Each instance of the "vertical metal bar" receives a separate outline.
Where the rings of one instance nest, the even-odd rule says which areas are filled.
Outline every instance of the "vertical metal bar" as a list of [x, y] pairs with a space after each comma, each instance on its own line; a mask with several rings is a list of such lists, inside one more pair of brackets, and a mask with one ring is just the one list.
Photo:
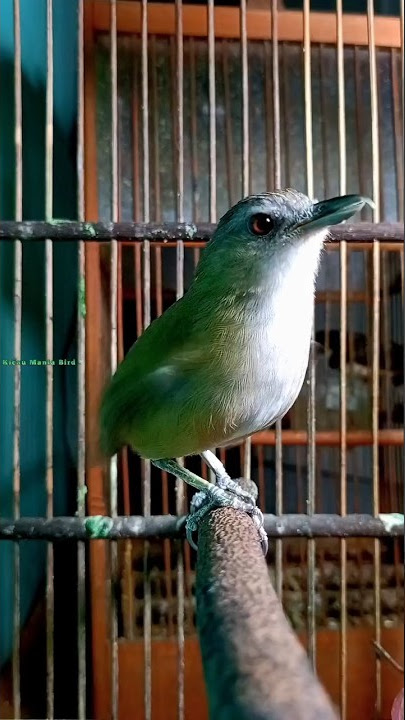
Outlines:
[[[85, 241], [78, 241], [78, 359], [78, 432], [77, 509], [78, 517], [84, 517], [86, 505], [85, 498], [86, 491], [85, 468], [85, 324], [86, 307], [85, 286]], [[77, 596], [78, 616], [77, 640], [78, 646], [78, 720], [85, 720], [86, 716], [86, 588], [85, 543], [78, 542], [77, 553], [78, 594]], [[78, 95], [77, 99], [78, 111], [77, 140], [77, 204], [78, 220], [83, 221], [85, 216], [84, 193], [84, 0], [79, 0], [78, 7]]]
[[225, 123], [226, 163], [226, 168], [228, 192], [228, 201], [230, 205], [234, 204], [236, 201], [234, 190], [234, 179], [235, 175], [233, 167], [234, 150], [233, 149], [232, 118], [232, 105], [229, 75], [228, 41], [222, 40], [222, 58], [223, 62], [222, 66], [223, 74], [224, 93], [225, 113]]
[[[22, 180], [22, 92], [21, 69], [21, 35], [20, 0], [14, 0], [14, 72], [15, 150], [15, 221], [22, 221], [22, 199], [23, 195]], [[12, 666], [13, 700], [14, 718], [21, 718], [20, 675], [20, 549], [19, 543], [14, 543], [14, 549], [13, 645]], [[13, 442], [13, 511], [15, 519], [20, 516], [20, 441], [21, 419], [21, 366], [17, 364], [14, 369], [14, 419]], [[16, 240], [14, 244], [14, 355], [15, 359], [21, 359], [22, 324], [22, 240]]]
[[[197, 116], [196, 72], [195, 51], [195, 45], [194, 38], [190, 38], [189, 42], [190, 78], [190, 94], [189, 98], [190, 106], [190, 142], [192, 182], [192, 205], [193, 221], [198, 222], [200, 218], [199, 211], [198, 172], [198, 141]], [[194, 249], [194, 258], [197, 258], [198, 249]]]
[[[148, 81], [148, 15], [147, 0], [142, 0], [141, 9], [141, 61], [142, 83], [142, 135], [143, 157], [143, 214], [145, 223], [150, 223], [150, 204], [149, 200], [150, 190], [149, 157], [149, 128], [148, 124], [149, 112]], [[152, 714], [152, 695], [151, 684], [152, 680], [151, 667], [151, 628], [152, 624], [151, 609], [151, 590], [149, 570], [149, 554], [150, 542], [145, 540], [143, 558], [144, 610], [144, 694], [145, 720], [151, 720]], [[150, 245], [149, 240], [143, 240], [143, 287], [144, 309], [144, 331], [150, 323], [151, 319], [150, 289], [151, 285], [150, 272], [151, 268]], [[143, 513], [146, 518], [151, 515], [151, 465], [149, 460], [142, 461], [143, 469]]]
[[310, 197], [313, 198], [314, 189], [313, 172], [312, 131], [312, 98], [311, 75], [311, 52], [310, 29], [310, 0], [304, 0], [303, 10], [304, 16], [304, 42], [303, 46], [304, 54], [304, 86], [305, 108], [305, 131], [306, 153], [306, 166], [307, 192]]
[[[274, 188], [280, 188], [281, 184], [281, 150], [280, 127], [280, 94], [279, 69], [278, 13], [277, 0], [271, 0], [272, 42], [273, 118], [273, 143], [274, 165]], [[276, 514], [281, 515], [283, 511], [283, 457], [281, 424], [281, 420], [277, 420], [275, 427], [275, 459], [276, 481]], [[276, 574], [275, 578], [276, 582], [276, 591], [280, 599], [282, 599], [283, 578], [282, 557], [282, 549], [283, 545], [281, 540], [276, 540]]]
[[[118, 221], [119, 215], [118, 162], [118, 115], [117, 92], [117, 13], [116, 0], [111, 0], [110, 9], [110, 74], [111, 96], [111, 213], [113, 222]], [[111, 573], [107, 584], [110, 593], [111, 613], [111, 714], [112, 720], [118, 720], [118, 672], [117, 611], [114, 587], [117, 577], [118, 561], [117, 542], [111, 542], [110, 547]], [[117, 323], [118, 271], [118, 252], [117, 241], [113, 239], [110, 245], [110, 313], [111, 339], [110, 356], [111, 374], [115, 372], [117, 365], [118, 332]], [[118, 469], [117, 454], [110, 459], [110, 513], [112, 517], [117, 516], [117, 485]]]
[[398, 58], [396, 49], [391, 48], [391, 74], [392, 92], [393, 112], [394, 134], [394, 157], [396, 176], [397, 202], [397, 221], [403, 221], [404, 217], [404, 164], [403, 151], [404, 147], [402, 127], [401, 112], [403, 109], [400, 104], [400, 97], [398, 65]]
[[402, 102], [401, 106], [404, 113], [405, 93], [405, 55], [404, 57], [405, 49], [405, 43], [404, 36], [405, 30], [404, 26], [405, 20], [405, 4], [404, 0], [400, 0], [400, 22], [401, 44], [401, 68]]
[[[346, 241], [341, 241], [339, 249], [340, 255], [340, 431], [341, 435], [340, 450], [340, 513], [345, 516], [347, 510], [347, 368], [346, 364], [347, 344], [347, 246]], [[337, 44], [338, 119], [339, 165], [339, 191], [342, 196], [346, 193], [346, 129], [343, 31], [342, 0], [336, 0]], [[340, 591], [340, 704], [341, 720], [346, 720], [347, 714], [347, 598], [346, 594], [347, 580], [347, 565], [346, 542], [343, 538], [340, 543], [341, 580]]]
[[[45, 213], [47, 220], [52, 219], [53, 209], [53, 0], [47, 0], [47, 76], [46, 89], [45, 186]], [[47, 718], [53, 720], [54, 714], [54, 566], [53, 545], [49, 543], [47, 547], [46, 613], [47, 659]], [[46, 370], [46, 480], [47, 502], [47, 517], [51, 517], [53, 513], [53, 365], [47, 365]], [[45, 310], [46, 332], [46, 358], [53, 358], [53, 253], [52, 240], [46, 238], [45, 245], [45, 262], [46, 306]]]
[[[242, 89], [242, 194], [245, 198], [249, 193], [249, 126], [249, 101], [248, 68], [247, 26], [246, 9], [246, 0], [240, 0], [240, 31], [241, 53]], [[243, 475], [246, 479], [251, 477], [251, 439], [249, 436], [244, 443], [244, 462]]]
[[[183, 13], [182, 0], [176, 0], [175, 7], [176, 31], [176, 90], [177, 96], [176, 101], [177, 111], [176, 115], [177, 133], [177, 221], [184, 222], [184, 111], [183, 94], [184, 90], [183, 45]], [[177, 635], [178, 657], [178, 720], [184, 720], [184, 666], [185, 662], [184, 649], [184, 569], [183, 548], [181, 540], [177, 548]], [[177, 299], [183, 295], [184, 289], [184, 246], [182, 241], [178, 241], [176, 245], [176, 295]], [[176, 513], [180, 516], [184, 511], [184, 483], [177, 478], [176, 483]]]
[[215, 37], [214, 14], [214, 0], [208, 0], [208, 66], [209, 76], [208, 80], [209, 84], [209, 156], [210, 179], [209, 210], [209, 219], [213, 224], [216, 220], [216, 103], [215, 80]]
[[[372, 368], [372, 427], [373, 441], [372, 454], [373, 476], [373, 510], [375, 516], [379, 513], [379, 469], [378, 446], [379, 376], [380, 326], [380, 247], [378, 241], [374, 241], [372, 258], [373, 278]], [[374, 5], [373, 0], [367, 0], [367, 15], [369, 54], [371, 106], [372, 169], [372, 180], [374, 207], [373, 212], [373, 222], [380, 222], [380, 167], [378, 121], [378, 102], [376, 56], [374, 18]], [[374, 539], [374, 606], [375, 638], [377, 643], [381, 644], [381, 611], [380, 582], [381, 568], [380, 545], [379, 539]], [[381, 659], [376, 655], [376, 713], [380, 718], [381, 710]]]
[[[306, 164], [307, 190], [309, 197], [313, 198], [314, 188], [313, 171], [312, 134], [312, 101], [311, 78], [311, 53], [310, 30], [310, 0], [304, 0], [303, 10], [304, 30], [304, 81], [305, 115]], [[309, 371], [308, 435], [308, 486], [307, 513], [312, 515], [315, 511], [316, 461], [315, 432], [316, 428], [315, 403], [315, 357], [312, 347], [310, 356]], [[309, 657], [313, 667], [316, 671], [316, 626], [315, 603], [315, 541], [311, 539], [308, 542], [308, 631], [309, 635], [308, 644]]]
[[[155, 195], [155, 222], [161, 222], [161, 194], [160, 173], [159, 122], [158, 84], [156, 54], [156, 37], [152, 35], [151, 42], [152, 97], [153, 105], [152, 115], [153, 129], [153, 168]], [[171, 542], [168, 538], [163, 543], [164, 564], [166, 595], [169, 607], [168, 616], [168, 632], [170, 638], [173, 634], [173, 612], [171, 570]], [[162, 248], [157, 246], [155, 250], [155, 289], [156, 309], [157, 317], [163, 313], [162, 281]], [[169, 513], [168, 488], [168, 476], [167, 472], [162, 472], [162, 509], [164, 514]]]
[[243, 196], [247, 196], [249, 192], [249, 99], [248, 76], [248, 60], [247, 37], [246, 4], [246, 0], [240, 0], [240, 31], [241, 53], [242, 89], [242, 192]]
[[277, 0], [271, 0], [272, 38], [272, 58], [273, 102], [273, 142], [274, 164], [274, 183], [275, 189], [279, 188], [281, 184], [281, 150], [280, 127], [280, 84], [279, 61], [278, 19], [278, 4]]
[[371, 128], [372, 150], [372, 177], [373, 199], [375, 206], [373, 212], [373, 218], [374, 222], [380, 222], [380, 168], [379, 145], [378, 118], [378, 103], [377, 80], [376, 52], [375, 41], [374, 14], [374, 4], [373, 0], [368, 0], [367, 5], [367, 18], [369, 53], [370, 83], [371, 105]]

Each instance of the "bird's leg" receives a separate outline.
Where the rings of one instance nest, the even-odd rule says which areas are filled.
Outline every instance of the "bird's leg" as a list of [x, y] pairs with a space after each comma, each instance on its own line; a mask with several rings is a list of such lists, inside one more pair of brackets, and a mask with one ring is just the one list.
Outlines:
[[[255, 507], [258, 495], [257, 487], [253, 481], [240, 478], [239, 481], [232, 480], [228, 474], [223, 464], [212, 451], [208, 450], [201, 453], [201, 457], [215, 474], [216, 478], [216, 486], [230, 494], [230, 500], [227, 504], [238, 509], [243, 509], [238, 507], [240, 500], [251, 507], [245, 509], [245, 512], [251, 515], [253, 521], [258, 529], [264, 554], [267, 555], [268, 545], [268, 539], [263, 527], [263, 515], [259, 508]], [[201, 491], [194, 495], [191, 504], [191, 509], [192, 517], [189, 524], [197, 528], [198, 521], [204, 515], [215, 507], [215, 500], [211, 500]]]
[[209, 467], [215, 473], [217, 486], [232, 493], [233, 493], [246, 502], [253, 505], [256, 505], [257, 493], [253, 496], [248, 490], [243, 488], [237, 481], [231, 479], [226, 470], [223, 464], [215, 454], [211, 450], [201, 452], [201, 456]]
[[[229, 478], [230, 482], [236, 486], [240, 492], [235, 494], [231, 491], [209, 482], [180, 465], [175, 459], [160, 459], [151, 461], [155, 466], [174, 475], [194, 487], [199, 491], [193, 498], [192, 505], [192, 514], [188, 516], [186, 524], [186, 532], [188, 541], [193, 548], [197, 549], [191, 534], [196, 530], [200, 519], [213, 508], [229, 506], [250, 514], [258, 529], [262, 529], [263, 519], [260, 511], [255, 505], [255, 499], [247, 492], [243, 492], [241, 488]], [[225, 471], [223, 465], [219, 461], [221, 468]], [[262, 545], [264, 540], [261, 533]]]

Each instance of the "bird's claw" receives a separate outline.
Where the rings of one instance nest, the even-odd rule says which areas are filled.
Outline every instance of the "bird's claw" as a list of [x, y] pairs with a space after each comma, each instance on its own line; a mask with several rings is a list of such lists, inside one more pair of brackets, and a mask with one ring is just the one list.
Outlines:
[[236, 509], [249, 514], [258, 530], [264, 555], [267, 555], [268, 545], [268, 539], [263, 526], [263, 514], [256, 505], [256, 498], [249, 493], [243, 490], [237, 482], [227, 477], [222, 477], [217, 479], [217, 484], [212, 486], [207, 493], [203, 492], [196, 492], [192, 499], [190, 509], [190, 513], [187, 518], [186, 525], [186, 536], [189, 543], [196, 551], [197, 546], [193, 538], [193, 533], [197, 531], [200, 520], [209, 512], [214, 508], [223, 507], [232, 507]]

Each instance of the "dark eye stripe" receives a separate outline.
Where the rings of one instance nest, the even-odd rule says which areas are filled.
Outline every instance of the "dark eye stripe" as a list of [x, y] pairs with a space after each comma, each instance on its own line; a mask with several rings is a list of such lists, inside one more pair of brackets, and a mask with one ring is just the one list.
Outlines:
[[249, 220], [249, 229], [251, 233], [257, 236], [262, 236], [266, 235], [270, 233], [274, 226], [274, 222], [271, 216], [267, 214], [263, 213], [259, 213], [252, 216]]

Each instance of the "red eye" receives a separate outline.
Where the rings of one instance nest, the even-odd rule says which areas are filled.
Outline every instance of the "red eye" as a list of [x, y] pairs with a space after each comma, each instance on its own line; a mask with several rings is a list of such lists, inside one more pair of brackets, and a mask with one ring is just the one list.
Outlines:
[[274, 224], [272, 218], [268, 215], [263, 213], [259, 213], [252, 216], [249, 221], [249, 228], [251, 232], [255, 235], [259, 236], [263, 236], [269, 234], [273, 228]]

